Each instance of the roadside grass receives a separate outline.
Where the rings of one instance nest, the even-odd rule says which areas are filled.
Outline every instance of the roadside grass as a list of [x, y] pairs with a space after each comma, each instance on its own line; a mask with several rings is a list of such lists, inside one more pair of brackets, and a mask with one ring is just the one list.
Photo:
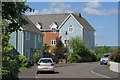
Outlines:
[[27, 67], [20, 67], [19, 70], [23, 70], [28, 68]]
[[111, 70], [110, 69], [110, 65], [111, 64], [107, 63], [107, 69]]

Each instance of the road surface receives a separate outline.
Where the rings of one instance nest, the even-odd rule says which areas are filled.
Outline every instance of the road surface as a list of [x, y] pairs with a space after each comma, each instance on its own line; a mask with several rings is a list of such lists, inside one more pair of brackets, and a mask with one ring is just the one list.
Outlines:
[[54, 74], [50, 73], [35, 74], [35, 78], [105, 78], [103, 77], [102, 77], [93, 73], [92, 72], [93, 69], [99, 66], [100, 66], [98, 62], [92, 62], [94, 63], [89, 62], [91, 63], [79, 63], [73, 64], [66, 66], [68, 65], [64, 66], [56, 67], [55, 73]]

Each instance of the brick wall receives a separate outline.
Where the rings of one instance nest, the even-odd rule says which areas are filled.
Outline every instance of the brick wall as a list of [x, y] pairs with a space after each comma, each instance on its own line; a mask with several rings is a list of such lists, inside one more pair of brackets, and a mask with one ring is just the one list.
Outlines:
[[52, 45], [51, 44], [51, 40], [56, 40], [57, 37], [59, 37], [59, 31], [56, 31], [56, 33], [52, 33], [51, 31], [42, 31], [43, 35], [43, 44], [46, 43], [49, 45], [51, 45], [50, 50], [52, 50], [52, 49], [56, 47]]

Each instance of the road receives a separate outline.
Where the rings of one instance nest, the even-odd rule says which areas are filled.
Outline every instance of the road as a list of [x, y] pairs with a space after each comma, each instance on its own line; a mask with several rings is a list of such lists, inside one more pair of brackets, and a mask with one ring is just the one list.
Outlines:
[[72, 64], [67, 66], [66, 64], [66, 66], [56, 67], [56, 70], [54, 74], [50, 73], [35, 74], [35, 78], [104, 78], [91, 72], [91, 70], [92, 70], [97, 67], [100, 66], [98, 62], [94, 62], [92, 63], [78, 63]]

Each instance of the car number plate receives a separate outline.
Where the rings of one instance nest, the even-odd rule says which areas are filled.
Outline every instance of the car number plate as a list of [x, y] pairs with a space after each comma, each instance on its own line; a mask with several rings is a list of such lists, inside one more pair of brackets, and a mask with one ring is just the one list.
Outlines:
[[49, 70], [49, 68], [42, 68], [42, 70]]

